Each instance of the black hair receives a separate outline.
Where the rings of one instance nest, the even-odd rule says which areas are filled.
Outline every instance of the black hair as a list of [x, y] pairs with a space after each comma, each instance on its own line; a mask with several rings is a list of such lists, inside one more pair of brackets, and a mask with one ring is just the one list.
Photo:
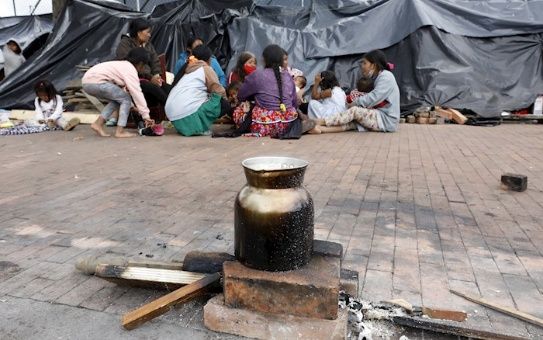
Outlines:
[[212, 52], [210, 48], [204, 45], [199, 45], [193, 50], [192, 55], [199, 60], [201, 60], [207, 62], [211, 59], [213, 53]]
[[7, 45], [12, 44], [16, 45], [17, 49], [17, 51], [14, 51], [14, 53], [19, 54], [23, 53], [22, 52], [21, 46], [14, 40], [10, 40], [5, 44]]
[[357, 82], [357, 84], [356, 86], [358, 91], [367, 93], [371, 92], [374, 88], [374, 80], [369, 77], [362, 76]]
[[240, 54], [240, 55], [237, 60], [236, 65], [233, 71], [238, 74], [240, 80], [242, 83], [247, 75], [244, 69], [244, 66], [246, 62], [252, 58], [255, 58], [255, 56], [252, 52], [245, 51]]
[[[43, 93], [47, 94], [50, 100], [54, 100], [55, 106], [57, 101], [56, 97], [58, 93], [56, 89], [52, 83], [50, 81], [43, 79], [44, 80], [40, 80], [35, 84], [34, 89], [37, 97], [39, 93]], [[41, 99], [38, 99], [39, 102], [41, 102]]]
[[281, 69], [283, 62], [283, 58], [285, 54], [284, 49], [277, 45], [273, 44], [266, 47], [263, 52], [263, 56], [265, 68], [271, 68], [274, 72], [277, 82], [279, 93], [280, 107], [283, 103], [283, 93], [281, 73]]
[[372, 50], [364, 55], [363, 58], [364, 59], [373, 64], [377, 66], [378, 72], [380, 72], [384, 70], [386, 70], [390, 71], [390, 68], [388, 64], [386, 59], [386, 55], [380, 50]]
[[322, 82], [321, 80], [320, 86], [321, 90], [333, 89], [333, 88], [337, 86], [339, 87], [340, 86], [338, 81], [333, 71], [322, 71], [321, 74]]
[[[192, 51], [192, 55], [199, 60], [207, 62], [212, 58], [212, 52], [210, 48], [204, 45], [199, 45]], [[172, 84], [173, 88], [185, 74], [186, 70], [189, 65], [189, 60], [187, 60], [187, 61], [179, 71], [177, 75], [176, 75]]]
[[302, 80], [302, 86], [303, 84], [302, 88], [305, 88], [307, 84], [307, 80], [305, 76], [301, 75], [294, 77], [295, 82], [297, 78], [301, 78]]
[[130, 21], [128, 33], [130, 37], [135, 39], [137, 36], [138, 32], [142, 31], [146, 29], [151, 28], [151, 26], [150, 22], [144, 19], [137, 19], [131, 22]]
[[130, 62], [135, 66], [139, 64], [139, 63], [148, 64], [150, 60], [150, 55], [148, 51], [144, 48], [143, 47], [139, 47], [137, 48], [131, 49], [125, 59], [126, 60]]
[[234, 81], [227, 86], [226, 91], [227, 95], [229, 92], [229, 91], [234, 90], [238, 91], [240, 88], [242, 84], [240, 81]]
[[205, 44], [205, 42], [203, 38], [196, 36], [192, 36], [194, 37], [191, 37], [187, 40], [186, 47], [192, 49], [192, 45], [198, 40], [202, 41], [203, 44]]

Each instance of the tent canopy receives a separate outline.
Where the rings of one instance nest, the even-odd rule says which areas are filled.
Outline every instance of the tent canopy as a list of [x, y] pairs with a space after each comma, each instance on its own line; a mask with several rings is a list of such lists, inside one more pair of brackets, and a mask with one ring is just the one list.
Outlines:
[[[316, 73], [326, 69], [334, 70], [342, 86], [352, 87], [360, 75], [359, 62], [363, 54], [374, 49], [383, 49], [390, 61], [395, 64], [394, 73], [400, 87], [402, 109], [423, 105], [440, 105], [470, 109], [485, 117], [496, 116], [502, 111], [528, 107], [539, 93], [543, 93], [543, 0], [471, 0], [306, 0], [302, 1], [268, 0], [181, 0], [156, 7], [149, 17], [154, 24], [152, 41], [158, 51], [166, 53], [170, 71], [190, 36], [200, 36], [209, 44], [223, 66], [231, 69], [240, 52], [247, 50], [259, 55], [267, 44], [277, 43], [288, 51], [290, 65], [303, 70], [310, 84]], [[101, 0], [73, 0], [65, 9], [45, 48], [0, 84], [0, 108], [27, 107], [33, 101], [32, 84], [40, 78], [49, 78], [61, 90], [70, 80], [82, 76], [74, 67], [78, 64], [91, 64], [112, 59], [121, 34], [126, 32], [130, 20], [148, 15], [131, 11], [128, 7]]]

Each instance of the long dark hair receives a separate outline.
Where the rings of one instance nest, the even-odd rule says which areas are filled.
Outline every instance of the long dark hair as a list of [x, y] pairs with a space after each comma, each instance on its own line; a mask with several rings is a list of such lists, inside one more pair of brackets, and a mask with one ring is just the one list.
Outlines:
[[252, 53], [247, 51], [243, 51], [240, 55], [237, 60], [236, 66], [235, 67], [233, 71], [238, 74], [240, 80], [242, 83], [247, 75], [245, 72], [244, 67], [245, 63], [252, 58], [255, 58], [255, 55]]
[[[212, 52], [210, 48], [204, 45], [198, 45], [192, 52], [192, 56], [199, 60], [207, 62], [211, 59], [212, 55]], [[187, 61], [183, 66], [175, 77], [173, 84], [172, 82], [172, 87], [174, 87], [185, 74], [186, 70], [189, 65], [189, 60], [187, 60]]]
[[192, 44], [193, 46], [194, 42], [198, 41], [198, 40], [202, 42], [202, 44], [205, 44], [205, 41], [201, 38], [197, 36], [192, 36], [187, 40], [186, 47], [192, 49]]
[[335, 72], [329, 71], [325, 71], [321, 72], [321, 76], [322, 80], [320, 84], [321, 90], [323, 90], [332, 89], [337, 86], [338, 87], [340, 86], [338, 81], [334, 73]]
[[52, 83], [47, 80], [43, 79], [44, 80], [40, 80], [35, 84], [34, 88], [35, 92], [38, 97], [38, 102], [41, 103], [41, 100], [38, 95], [40, 93], [44, 93], [48, 95], [49, 99], [54, 101], [56, 107], [57, 100], [56, 97], [58, 93], [56, 89]]
[[138, 32], [142, 31], [146, 29], [151, 28], [151, 26], [150, 22], [144, 19], [137, 19], [129, 23], [128, 35], [129, 34], [131, 38], [136, 39], [137, 37]]
[[365, 59], [376, 66], [379, 72], [386, 70], [390, 71], [390, 68], [387, 62], [386, 55], [380, 50], [373, 50], [363, 55], [363, 59]]
[[266, 47], [263, 52], [263, 56], [265, 68], [271, 68], [274, 72], [277, 82], [279, 92], [280, 108], [283, 104], [283, 90], [281, 72], [281, 67], [283, 63], [284, 51], [280, 46], [273, 44]]

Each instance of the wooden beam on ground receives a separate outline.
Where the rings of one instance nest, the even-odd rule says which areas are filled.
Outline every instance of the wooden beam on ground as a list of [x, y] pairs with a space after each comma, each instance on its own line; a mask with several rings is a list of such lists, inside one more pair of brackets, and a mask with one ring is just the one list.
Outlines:
[[96, 271], [96, 267], [101, 264], [106, 265], [113, 265], [127, 267], [140, 267], [160, 269], [166, 269], [182, 271], [183, 269], [183, 263], [177, 262], [167, 262], [139, 259], [141, 260], [133, 260], [123, 257], [101, 257], [91, 256], [89, 257], [79, 258], [74, 266], [79, 270], [90, 275], [94, 275]]
[[519, 340], [524, 339], [523, 337], [495, 332], [470, 328], [460, 324], [452, 324], [448, 322], [425, 318], [417, 318], [405, 316], [395, 316], [392, 321], [396, 324], [413, 328], [427, 330], [435, 332], [454, 335], [471, 338], [499, 340]]
[[[89, 111], [85, 112], [81, 111], [77, 111], [75, 112], [63, 112], [63, 116], [66, 120], [70, 120], [72, 118], [79, 118], [81, 124], [91, 124], [99, 117], [99, 112], [93, 111]], [[34, 119], [35, 115], [35, 110], [12, 110], [10, 115], [10, 119], [26, 120], [30, 120]]]
[[131, 330], [146, 322], [167, 312], [172, 306], [189, 300], [207, 291], [209, 287], [219, 281], [221, 276], [218, 272], [213, 274], [210, 274], [195, 282], [183, 287], [164, 296], [124, 315], [122, 319], [122, 324], [125, 329]]
[[462, 311], [446, 310], [442, 309], [438, 309], [426, 307], [422, 307], [422, 313], [427, 316], [434, 319], [440, 319], [461, 322], [465, 321], [467, 317], [467, 313]]
[[118, 279], [122, 279], [130, 281], [138, 281], [158, 283], [167, 283], [181, 285], [185, 285], [193, 283], [205, 277], [205, 274], [177, 270], [154, 268], [127, 266], [119, 266], [115, 265], [99, 264], [96, 268], [94, 275], [105, 279], [109, 278]]
[[494, 303], [483, 298], [480, 298], [462, 293], [454, 290], [449, 291], [454, 294], [476, 303], [492, 309], [514, 317], [533, 324], [543, 327], [543, 319], [538, 318], [534, 316], [517, 310], [506, 306], [502, 306]]

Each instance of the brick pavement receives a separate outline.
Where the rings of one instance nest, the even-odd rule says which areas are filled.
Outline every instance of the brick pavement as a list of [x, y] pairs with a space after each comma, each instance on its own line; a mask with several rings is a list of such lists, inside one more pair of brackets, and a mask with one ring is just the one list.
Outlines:
[[[71, 133], [58, 132], [0, 138], [0, 149], [2, 153], [0, 199], [0, 299], [44, 301], [118, 315], [157, 296], [158, 292], [120, 287], [74, 271], [73, 265], [78, 257], [105, 253], [136, 258], [152, 255], [154, 260], [181, 260], [191, 249], [233, 252], [233, 206], [236, 193], [245, 183], [240, 163], [244, 158], [261, 155], [287, 155], [310, 160], [305, 182], [315, 201], [315, 237], [342, 243], [345, 250], [344, 267], [359, 271], [362, 298], [373, 300], [403, 298], [418, 305], [465, 310], [471, 314], [467, 322], [479, 328], [500, 330], [526, 337], [543, 337], [543, 330], [466, 301], [449, 293], [449, 287], [471, 293], [543, 318], [543, 175], [543, 139], [540, 125], [509, 125], [490, 127], [402, 125], [400, 132], [392, 134], [347, 133], [305, 137], [298, 141], [280, 141], [263, 138], [212, 139], [208, 137], [185, 138], [170, 134], [160, 138], [138, 138], [127, 140], [95, 137], [87, 126], [81, 126]], [[504, 171], [528, 175], [528, 191], [521, 193], [501, 191], [498, 179]], [[201, 308], [181, 306], [171, 318], [185, 327], [202, 330]]]

